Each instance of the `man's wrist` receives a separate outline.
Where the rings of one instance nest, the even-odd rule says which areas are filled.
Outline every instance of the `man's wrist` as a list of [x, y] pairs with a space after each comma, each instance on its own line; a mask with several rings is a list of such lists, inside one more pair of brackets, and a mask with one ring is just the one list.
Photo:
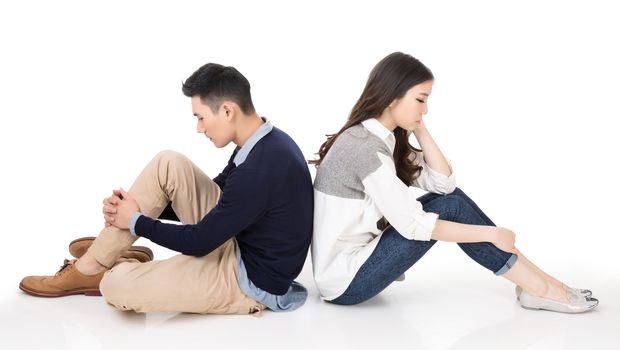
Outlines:
[[137, 236], [138, 236], [135, 231], [135, 226], [140, 216], [142, 216], [143, 215], [139, 212], [136, 212], [131, 215], [128, 225], [128, 227], [132, 235]]

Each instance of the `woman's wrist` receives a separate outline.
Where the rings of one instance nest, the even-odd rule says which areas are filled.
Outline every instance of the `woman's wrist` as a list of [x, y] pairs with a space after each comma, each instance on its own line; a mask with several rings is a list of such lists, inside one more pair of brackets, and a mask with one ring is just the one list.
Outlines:
[[498, 237], [497, 232], [497, 227], [493, 226], [485, 226], [484, 239], [484, 241], [491, 243], [493, 243], [495, 242], [497, 237]]

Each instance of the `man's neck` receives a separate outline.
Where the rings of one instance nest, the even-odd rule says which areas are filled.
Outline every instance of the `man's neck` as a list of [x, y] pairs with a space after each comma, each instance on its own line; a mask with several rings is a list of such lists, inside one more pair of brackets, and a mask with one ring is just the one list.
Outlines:
[[258, 114], [255, 113], [250, 115], [242, 115], [239, 121], [239, 126], [238, 126], [235, 139], [233, 141], [237, 146], [242, 147], [245, 143], [256, 131], [264, 122], [263, 121]]

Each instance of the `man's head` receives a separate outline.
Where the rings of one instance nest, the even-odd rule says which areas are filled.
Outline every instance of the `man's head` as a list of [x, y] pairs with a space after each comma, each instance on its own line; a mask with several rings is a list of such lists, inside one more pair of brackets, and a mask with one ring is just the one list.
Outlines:
[[185, 95], [192, 98], [192, 106], [193, 114], [198, 118], [197, 131], [206, 135], [218, 147], [224, 147], [235, 138], [237, 120], [243, 116], [255, 114], [255, 110], [251, 98], [250, 85], [247, 79], [233, 67], [228, 67], [213, 63], [208, 63], [201, 67], [195, 72], [183, 83], [182, 90]]

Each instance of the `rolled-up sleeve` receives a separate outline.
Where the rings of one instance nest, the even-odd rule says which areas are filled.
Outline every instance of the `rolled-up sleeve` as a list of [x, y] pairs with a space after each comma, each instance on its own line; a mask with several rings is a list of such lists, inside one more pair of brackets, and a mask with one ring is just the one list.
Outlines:
[[367, 175], [362, 181], [364, 187], [364, 191], [375, 204], [378, 209], [391, 225], [404, 237], [408, 239], [423, 240], [427, 241], [431, 239], [432, 231], [434, 230], [438, 215], [434, 213], [424, 211], [422, 205], [417, 199], [413, 192], [397, 177], [394, 163], [391, 157], [380, 153], [376, 153], [382, 163], [375, 171]]
[[412, 186], [415, 186], [432, 193], [441, 194], [448, 194], [453, 192], [456, 187], [456, 180], [452, 164], [450, 160], [446, 159], [450, 168], [451, 176], [447, 176], [434, 170], [424, 161], [423, 154], [419, 153], [414, 161], [423, 168], [418, 178], [413, 181]]

